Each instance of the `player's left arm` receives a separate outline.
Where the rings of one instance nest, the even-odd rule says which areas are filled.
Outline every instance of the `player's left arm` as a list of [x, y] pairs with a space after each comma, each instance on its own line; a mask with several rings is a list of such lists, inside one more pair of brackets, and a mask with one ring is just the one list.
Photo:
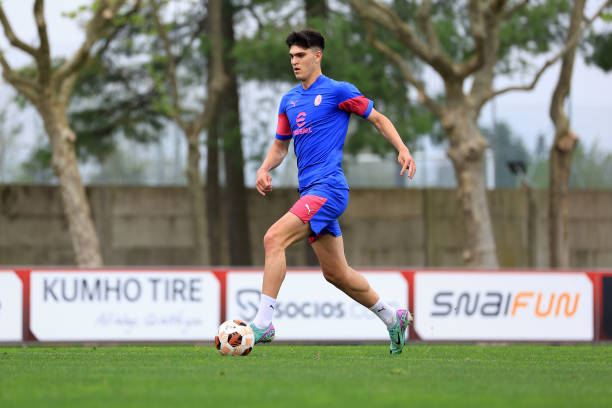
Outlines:
[[392, 122], [384, 115], [372, 108], [370, 115], [367, 118], [377, 129], [398, 151], [398, 161], [402, 168], [400, 172], [402, 176], [407, 169], [407, 175], [412, 179], [416, 170], [416, 165], [407, 146], [405, 145]]

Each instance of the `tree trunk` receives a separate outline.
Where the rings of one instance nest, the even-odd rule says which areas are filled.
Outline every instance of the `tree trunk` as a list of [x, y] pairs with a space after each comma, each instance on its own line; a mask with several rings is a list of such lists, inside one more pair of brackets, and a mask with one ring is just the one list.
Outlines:
[[218, 115], [212, 122], [207, 133], [207, 159], [206, 182], [206, 200], [208, 231], [208, 238], [210, 254], [210, 261], [211, 265], [221, 265], [222, 261], [221, 250], [221, 217], [219, 175], [219, 147], [218, 142], [219, 138], [218, 125]]
[[230, 261], [232, 265], [251, 265], [250, 242], [250, 232], [248, 214], [248, 197], [244, 179], [244, 163], [241, 142], [240, 120], [236, 77], [232, 74], [226, 96], [226, 103], [222, 105], [224, 110], [223, 119], [225, 125], [223, 129], [223, 147], [226, 178], [227, 210], [228, 233], [230, 253]]
[[58, 180], [65, 213], [78, 266], [83, 267], [101, 267], [103, 263], [98, 237], [95, 229], [87, 196], [79, 171], [74, 144], [76, 136], [68, 124], [65, 106], [53, 99], [49, 98], [39, 104], [38, 109], [42, 117], [45, 129], [49, 137], [52, 150], [52, 166]]
[[[559, 78], [552, 97], [550, 109], [550, 116], [555, 126], [555, 137], [550, 154], [549, 220], [550, 266], [554, 268], [569, 268], [568, 199], [568, 190], [572, 157], [578, 137], [571, 131], [569, 121], [564, 111], [564, 102], [569, 94], [577, 45], [576, 42], [563, 57]], [[568, 41], [579, 31], [584, 14], [585, 0], [575, 0], [567, 37]]]
[[562, 150], [556, 140], [551, 149], [550, 156], [550, 177], [549, 200], [549, 244], [550, 266], [554, 268], [569, 268], [569, 263], [568, 214], [568, 187], [571, 168], [571, 162], [574, 149]]
[[188, 187], [193, 217], [194, 231], [194, 245], [197, 254], [195, 258], [198, 265], [207, 265], [209, 260], [206, 242], [207, 227], [206, 223], [205, 202], [202, 182], [200, 172], [200, 160], [201, 156], [199, 144], [199, 134], [190, 129], [186, 129], [185, 133], [187, 137], [188, 147], [188, 164], [187, 171]]
[[235, 65], [231, 55], [235, 42], [233, 24], [233, 15], [234, 11], [231, 4], [224, 4], [223, 13], [223, 30], [225, 49], [225, 65], [229, 79], [224, 96], [220, 114], [222, 127], [224, 160], [227, 185], [227, 210], [228, 232], [231, 265], [251, 265], [249, 216], [248, 218], [248, 197], [244, 179], [244, 162], [241, 142], [242, 136], [240, 126], [239, 98], [238, 91], [237, 76], [233, 69]]
[[[458, 198], [463, 216], [465, 236], [463, 259], [465, 266], [497, 269], [498, 265], [496, 248], [486, 193], [485, 179], [483, 162], [484, 154], [487, 144], [480, 132], [477, 125], [477, 112], [466, 100], [448, 111], [454, 118], [452, 127], [444, 127], [451, 145], [448, 154], [453, 163], [458, 184]], [[454, 105], [449, 102], [450, 106]]]

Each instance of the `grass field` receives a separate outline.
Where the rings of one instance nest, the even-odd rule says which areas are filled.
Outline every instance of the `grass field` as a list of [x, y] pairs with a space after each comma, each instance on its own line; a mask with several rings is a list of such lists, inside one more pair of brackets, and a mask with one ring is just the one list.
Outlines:
[[248, 357], [221, 357], [212, 346], [34, 347], [0, 347], [0, 407], [152, 407], [254, 407], [351, 406], [376, 407], [380, 406], [443, 407], [612, 407], [612, 346], [558, 346], [536, 345], [490, 346], [458, 345], [412, 345], [400, 356], [390, 356], [384, 345], [342, 346], [295, 346], [272, 344], [257, 347]]

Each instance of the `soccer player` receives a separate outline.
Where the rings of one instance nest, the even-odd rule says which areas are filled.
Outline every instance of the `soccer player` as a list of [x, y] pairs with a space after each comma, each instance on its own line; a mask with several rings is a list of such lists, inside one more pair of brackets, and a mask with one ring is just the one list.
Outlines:
[[289, 211], [270, 227], [264, 237], [265, 266], [260, 306], [251, 326], [254, 332], [256, 343], [271, 341], [275, 333], [272, 321], [276, 299], [286, 273], [285, 249], [300, 239], [308, 238], [320, 263], [325, 279], [377, 315], [387, 326], [391, 341], [390, 354], [400, 354], [405, 344], [406, 329], [413, 320], [409, 310], [396, 310], [379, 297], [363, 276], [348, 265], [345, 258], [342, 234], [337, 220], [347, 207], [349, 188], [341, 167], [343, 148], [351, 113], [370, 121], [377, 129], [399, 152], [398, 161], [402, 167], [400, 173], [412, 178], [416, 169], [414, 161], [391, 121], [373, 108], [373, 102], [362, 95], [355, 86], [328, 78], [321, 72], [321, 61], [325, 44], [322, 34], [311, 30], [290, 33], [286, 40], [294, 74], [301, 83], [284, 95], [280, 104], [276, 138], [257, 174], [256, 189], [264, 196], [273, 189], [270, 171], [278, 166], [286, 156], [292, 137], [297, 160], [300, 198]]

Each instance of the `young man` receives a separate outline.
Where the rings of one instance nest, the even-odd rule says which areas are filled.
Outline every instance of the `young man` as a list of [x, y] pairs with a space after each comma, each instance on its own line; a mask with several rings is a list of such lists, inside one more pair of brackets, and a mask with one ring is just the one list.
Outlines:
[[396, 310], [382, 300], [363, 276], [348, 265], [345, 256], [341, 231], [337, 220], [347, 206], [349, 188], [341, 168], [342, 152], [351, 112], [371, 121], [378, 130], [399, 152], [398, 161], [402, 167], [400, 174], [406, 173], [412, 179], [416, 169], [414, 161], [390, 120], [375, 110], [372, 102], [366, 98], [351, 84], [332, 80], [322, 74], [321, 67], [324, 39], [320, 33], [310, 30], [290, 33], [286, 40], [295, 77], [302, 82], [286, 94], [281, 100], [275, 141], [257, 173], [256, 188], [262, 196], [272, 191], [273, 186], [270, 171], [278, 166], [287, 154], [292, 136], [297, 160], [300, 198], [289, 211], [270, 227], [264, 237], [265, 265], [261, 300], [258, 312], [251, 326], [255, 334], [256, 343], [271, 341], [275, 333], [272, 321], [276, 299], [286, 273], [285, 249], [298, 240], [308, 238], [319, 261], [325, 278], [353, 299], [374, 312], [387, 326], [391, 341], [390, 354], [400, 354], [404, 346], [406, 329], [413, 319], [408, 310]]

